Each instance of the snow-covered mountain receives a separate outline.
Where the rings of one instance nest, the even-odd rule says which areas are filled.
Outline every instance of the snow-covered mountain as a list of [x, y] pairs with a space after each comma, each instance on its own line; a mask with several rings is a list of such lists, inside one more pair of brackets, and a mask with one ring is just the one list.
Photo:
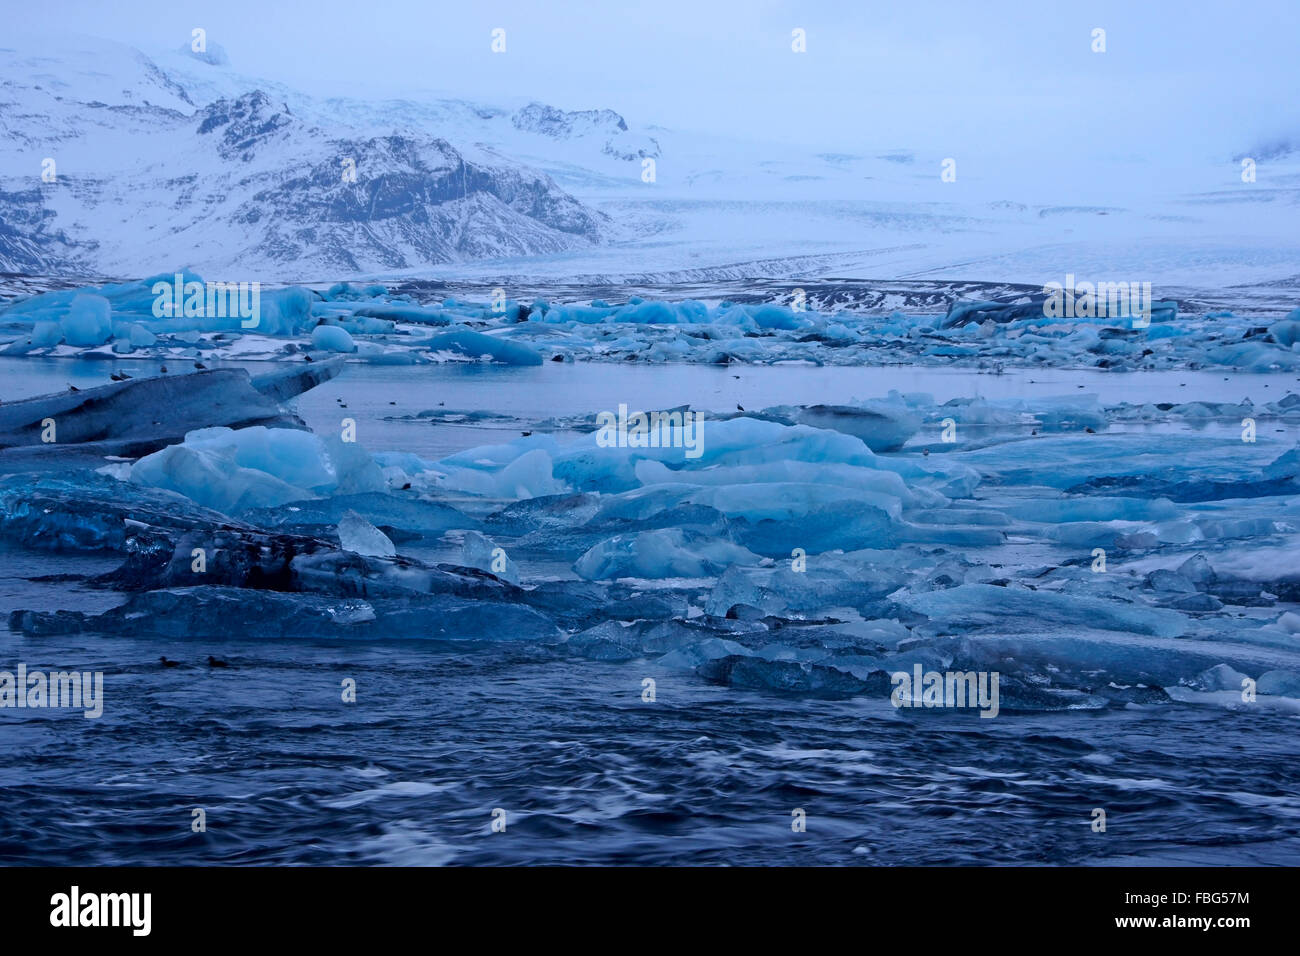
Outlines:
[[[337, 120], [322, 126], [262, 89], [239, 90], [240, 77], [224, 77], [227, 94], [205, 101], [218, 87], [198, 84], [193, 90], [141, 53], [117, 45], [87, 41], [90, 47], [52, 56], [32, 56], [13, 49], [0, 50], [0, 136], [15, 147], [0, 168], [0, 271], [130, 276], [171, 269], [181, 262], [218, 273], [293, 278], [398, 270], [477, 258], [549, 254], [595, 245], [610, 232], [609, 219], [566, 193], [548, 175], [490, 148], [449, 142], [434, 123], [383, 132]], [[224, 58], [208, 56], [195, 65], [218, 71]]]
[[[0, 51], [0, 175], [0, 271], [136, 277], [187, 266], [212, 277], [305, 281], [367, 276], [516, 281], [526, 278], [663, 284], [751, 278], [981, 280], [1040, 284], [1074, 274], [1192, 288], [1248, 283], [1300, 288], [1300, 237], [1293, 226], [1300, 201], [1300, 137], [1280, 136], [1202, 157], [1159, 143], [1117, 144], [1088, 138], [989, 148], [954, 142], [940, 151], [907, 148], [861, 118], [847, 118], [844, 145], [804, 143], [797, 122], [754, 131], [753, 142], [722, 133], [641, 126], [609, 108], [568, 110], [527, 99], [489, 104], [435, 92], [394, 99], [315, 97], [263, 77], [241, 73], [215, 44], [199, 55], [186, 47], [149, 56], [108, 41], [58, 39]], [[1248, 157], [1259, 166], [1248, 182], [1240, 164]], [[42, 181], [45, 160], [53, 161], [53, 182]]]

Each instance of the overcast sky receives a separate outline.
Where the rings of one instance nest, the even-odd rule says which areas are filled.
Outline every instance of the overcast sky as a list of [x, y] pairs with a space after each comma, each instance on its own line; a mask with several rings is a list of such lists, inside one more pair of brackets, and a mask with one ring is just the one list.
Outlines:
[[[633, 123], [735, 134], [762, 129], [762, 139], [799, 139], [815, 144], [939, 147], [959, 139], [1063, 145], [1113, 141], [1115, 152], [1137, 151], [1154, 136], [1205, 155], [1229, 155], [1259, 140], [1300, 131], [1300, 73], [1295, 62], [1300, 19], [1299, 0], [1122, 0], [1118, 2], [931, 0], [788, 2], [784, 0], [570, 0], [468, 0], [452, 4], [433, 0], [221, 0], [133, 0], [128, 4], [62, 0], [53, 5], [0, 0], [0, 9], [12, 25], [46, 31], [64, 29], [126, 42], [149, 53], [185, 45], [196, 25], [227, 50], [233, 68], [323, 95], [394, 96], [434, 90], [489, 102], [523, 97], [569, 108], [613, 107]], [[491, 30], [506, 29], [506, 54], [491, 53]], [[791, 30], [806, 30], [807, 53], [791, 52]], [[1106, 29], [1106, 53], [1093, 53], [1091, 32]]]

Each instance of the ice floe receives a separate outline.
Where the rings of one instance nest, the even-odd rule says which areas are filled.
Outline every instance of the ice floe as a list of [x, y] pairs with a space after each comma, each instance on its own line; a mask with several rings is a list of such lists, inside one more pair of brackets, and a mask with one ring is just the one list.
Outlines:
[[[1235, 316], [1229, 309], [1184, 314], [1173, 301], [1147, 301], [1139, 314], [1127, 308], [1057, 314], [1043, 294], [1012, 296], [993, 301], [952, 301], [945, 313], [870, 312], [848, 304], [836, 311], [820, 311], [782, 301], [648, 300], [633, 295], [624, 303], [520, 301], [495, 295], [487, 302], [451, 297], [438, 301], [419, 291], [391, 291], [383, 285], [263, 288], [256, 282], [218, 283], [186, 271], [133, 282], [55, 291], [17, 299], [0, 308], [0, 355], [129, 355], [288, 360], [346, 354], [350, 361], [385, 363], [481, 361], [528, 367], [547, 360], [840, 365], [913, 364], [982, 367], [1088, 367], [1119, 371], [1217, 366], [1256, 371], [1293, 371], [1300, 367], [1300, 308], [1285, 316]], [[801, 410], [806, 422], [837, 413], [833, 408]]]
[[[1300, 414], [1294, 395], [1269, 403], [1102, 404], [1095, 396], [937, 403], [927, 396], [894, 394], [847, 405], [781, 406], [749, 412], [702, 413], [696, 445], [604, 442], [593, 419], [432, 459], [310, 432], [278, 404], [337, 373], [337, 359], [249, 377], [208, 372], [117, 382], [87, 404], [88, 390], [0, 406], [9, 454], [35, 446], [41, 416], [60, 421], [59, 469], [17, 468], [0, 482], [0, 539], [12, 546], [118, 554], [121, 567], [86, 584], [124, 592], [126, 603], [100, 615], [20, 609], [9, 626], [32, 635], [73, 631], [198, 637], [240, 630], [251, 635], [529, 642], [549, 653], [603, 661], [654, 660], [729, 686], [814, 695], [888, 697], [897, 672], [997, 671], [1003, 712], [1173, 705], [1244, 706], [1252, 696], [1284, 709], [1299, 689], [1300, 459], [1291, 443], [1262, 432], [1254, 442], [1235, 432], [1244, 407], [1259, 421], [1294, 422]], [[139, 409], [104, 423], [99, 409], [137, 392], [165, 398], [145, 424]], [[219, 386], [221, 402], [205, 409], [185, 398]]]

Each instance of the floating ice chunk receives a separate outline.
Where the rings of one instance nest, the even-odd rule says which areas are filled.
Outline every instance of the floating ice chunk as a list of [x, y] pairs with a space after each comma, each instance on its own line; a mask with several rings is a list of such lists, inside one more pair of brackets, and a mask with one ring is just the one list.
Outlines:
[[1216, 582], [1218, 576], [1203, 554], [1198, 553], [1185, 561], [1178, 569], [1178, 573], [1190, 581], [1199, 588], [1204, 588]]
[[[646, 435], [646, 446], [600, 446], [600, 432], [585, 437], [555, 455], [555, 474], [578, 489], [589, 491], [626, 491], [640, 484], [634, 471], [637, 460], [659, 461], [671, 468], [698, 470], [717, 465], [730, 466], [796, 462], [840, 464], [872, 468], [879, 467], [876, 457], [860, 439], [835, 431], [745, 417], [726, 420], [697, 421], [696, 430], [675, 429], [672, 441], [654, 448]], [[692, 477], [684, 474], [680, 480], [690, 482]], [[627, 436], [629, 444], [633, 437], [630, 430]]]
[[277, 508], [248, 511], [241, 516], [261, 527], [276, 527], [308, 532], [326, 531], [338, 523], [346, 511], [353, 510], [378, 527], [390, 529], [390, 533], [396, 535], [399, 531], [413, 536], [439, 536], [450, 529], [469, 529], [478, 527], [479, 521], [446, 504], [380, 492], [366, 492], [355, 494], [341, 494], [331, 498], [294, 501]]
[[59, 320], [64, 340], [70, 345], [84, 347], [105, 344], [112, 336], [112, 310], [110, 302], [101, 296], [86, 294], [73, 297], [66, 314]]
[[1178, 517], [1178, 509], [1166, 498], [1149, 499], [1093, 496], [1080, 497], [1016, 502], [1009, 504], [1005, 509], [1008, 514], [1026, 521], [1050, 523], [1133, 521], [1164, 521]]
[[387, 295], [388, 289], [383, 284], [375, 283], [361, 287], [355, 286], [347, 282], [340, 282], [330, 287], [322, 296], [328, 301], [354, 301], [364, 299], [370, 299]]
[[313, 329], [311, 337], [312, 346], [319, 350], [341, 353], [352, 353], [357, 351], [357, 346], [352, 337], [345, 329], [336, 326], [320, 324]]
[[612, 537], [594, 546], [579, 558], [573, 569], [586, 580], [602, 580], [623, 577], [659, 579], [675, 577], [694, 578], [717, 575], [732, 564], [758, 564], [759, 557], [741, 546], [728, 541], [677, 528], [666, 528]]
[[1005, 533], [998, 529], [986, 527], [964, 527], [946, 524], [941, 525], [929, 524], [912, 525], [905, 522], [899, 524], [895, 537], [900, 541], [948, 545], [954, 547], [990, 547], [999, 545], [1005, 541]]
[[1234, 690], [1240, 692], [1246, 685], [1249, 678], [1226, 664], [1220, 664], [1203, 672], [1195, 679], [1194, 686], [1201, 690], [1214, 691]]
[[1170, 478], [1184, 482], [1206, 479], [1220, 481], [1236, 472], [1243, 479], [1258, 476], [1256, 457], [1263, 451], [1229, 438], [1198, 438], [1196, 456], [1187, 456], [1187, 440], [1184, 435], [1160, 434], [1112, 433], [1088, 435], [1050, 435], [963, 452], [961, 459], [1003, 483], [1037, 485], [1076, 490], [1095, 489], [1103, 494], [1130, 487], [1144, 491], [1149, 498], [1161, 495], [1176, 501], [1191, 499], [1176, 497], [1167, 486]]
[[489, 357], [492, 361], [508, 365], [525, 366], [541, 365], [543, 360], [539, 352], [526, 345], [466, 329], [458, 329], [432, 337], [428, 342], [428, 349], [433, 352], [448, 352], [471, 358]]
[[567, 486], [553, 476], [552, 457], [543, 447], [522, 453], [503, 467], [490, 469], [464, 467], [452, 469], [438, 483], [441, 488], [501, 499], [517, 499], [559, 494], [568, 490]]
[[354, 511], [348, 509], [343, 515], [337, 526], [337, 532], [341, 546], [344, 550], [363, 555], [382, 557], [390, 557], [396, 554], [395, 546], [389, 538]]
[[1262, 469], [1262, 477], [1266, 479], [1282, 479], [1294, 477], [1300, 474], [1300, 444], [1280, 456]]
[[1123, 542], [1122, 546], [1138, 548], [1153, 546], [1160, 540], [1148, 526], [1129, 522], [1112, 522], [1081, 521], [1062, 523], [1048, 530], [1047, 535], [1049, 539], [1068, 547], [1091, 549], [1097, 547], [1108, 548]]
[[[34, 466], [55, 467], [66, 461], [85, 467], [85, 459], [94, 459], [93, 468], [102, 464], [102, 456], [111, 454], [137, 456], [182, 439], [187, 432], [204, 425], [302, 424], [273, 401], [253, 388], [243, 369], [222, 369], [179, 375], [139, 378], [75, 392], [64, 392], [0, 404], [0, 471], [15, 471]], [[57, 424], [57, 441], [46, 444], [41, 439], [47, 417]]]
[[828, 664], [778, 659], [770, 660], [750, 655], [719, 658], [704, 663], [697, 670], [706, 679], [731, 686], [837, 697], [872, 692], [883, 695], [890, 686], [889, 675], [882, 669], [864, 680], [849, 671]]
[[312, 432], [281, 429], [254, 428], [237, 430], [220, 427], [191, 432], [186, 436], [185, 445], [191, 448], [230, 451], [236, 464], [268, 473], [300, 487], [331, 489], [337, 484], [337, 477], [320, 438]]
[[803, 617], [833, 608], [866, 607], [900, 587], [908, 576], [900, 570], [856, 563], [848, 555], [838, 560], [830, 556], [808, 558], [806, 571], [795, 571], [791, 560], [779, 562], [774, 569], [757, 569], [732, 566], [718, 579], [706, 603], [706, 612], [717, 617], [726, 617], [737, 605], [755, 608], [762, 614]]
[[1154, 590], [1158, 591], [1180, 593], [1195, 593], [1197, 589], [1191, 580], [1179, 573], [1165, 569], [1158, 569], [1147, 575], [1146, 583]]
[[505, 551], [497, 546], [495, 542], [478, 532], [470, 530], [465, 533], [462, 549], [462, 561], [465, 566], [488, 572], [514, 585], [519, 585], [520, 579], [518, 567]]
[[137, 486], [91, 471], [66, 471], [55, 475], [17, 474], [0, 479], [0, 537], [29, 547], [62, 551], [122, 551], [133, 534], [156, 525], [185, 531], [232, 525], [226, 516], [197, 506], [184, 497], [167, 491]]
[[136, 462], [131, 469], [130, 478], [134, 482], [180, 493], [197, 503], [227, 514], [235, 514], [251, 508], [272, 507], [310, 496], [311, 492], [258, 469], [241, 467], [235, 462], [235, 447], [196, 447], [183, 444], [169, 447]]
[[1292, 634], [1300, 634], [1300, 615], [1293, 612], [1288, 611], [1282, 613], [1275, 623], [1276, 626]]
[[657, 663], [670, 669], [693, 671], [706, 662], [726, 657], [751, 655], [753, 652], [744, 646], [730, 639], [711, 637], [694, 644], [672, 650], [659, 659]]
[[[257, 318], [257, 323], [248, 330], [265, 335], [293, 335], [308, 327], [313, 320], [312, 315], [313, 296], [308, 290], [298, 287], [260, 292], [260, 314]], [[223, 327], [240, 328], [243, 321], [237, 316], [232, 318], [215, 320]]]
[[1284, 670], [1271, 670], [1260, 675], [1256, 685], [1257, 693], [1282, 696], [1293, 698], [1300, 698], [1300, 672]]
[[1011, 523], [1007, 515], [1000, 510], [980, 510], [969, 508], [950, 507], [916, 512], [908, 517], [917, 524], [954, 526], [961, 525], [987, 526], [1005, 528]]
[[838, 504], [858, 504], [865, 510], [877, 509], [890, 519], [898, 519], [901, 509], [899, 499], [889, 494], [831, 484], [784, 482], [757, 482], [744, 484], [702, 486], [690, 492], [683, 500], [688, 503], [706, 505], [732, 517], [743, 517], [752, 522], [767, 520], [784, 521], [794, 519], [813, 520], [823, 510]]
[[128, 340], [130, 345], [135, 348], [144, 348], [152, 346], [157, 343], [157, 336], [143, 325], [136, 323], [130, 323], [128, 330]]
[[1045, 626], [1073, 627], [1084, 623], [1091, 628], [1122, 631], [1165, 637], [1177, 637], [1184, 633], [1188, 622], [1182, 614], [1171, 610], [1123, 605], [1099, 598], [1081, 597], [1046, 591], [978, 584], [964, 584], [950, 589], [910, 595], [902, 599], [903, 604], [951, 632], [960, 632], [972, 628], [996, 627], [1008, 631], [1039, 629]]
[[[131, 595], [125, 604], [94, 617], [77, 614], [68, 618], [64, 631], [86, 630], [110, 634], [218, 639], [237, 633], [282, 638], [355, 637], [367, 639], [416, 638], [470, 641], [555, 641], [561, 636], [557, 627], [542, 613], [523, 605], [437, 594], [373, 600], [231, 587], [203, 586], [155, 590]], [[49, 627], [54, 615], [16, 610], [10, 617], [11, 628], [34, 632]]]
[[34, 347], [42, 348], [57, 345], [63, 341], [64, 331], [62, 324], [52, 321], [39, 321], [34, 323], [32, 332], [29, 338], [30, 344]]
[[1254, 341], [1244, 341], [1208, 349], [1203, 352], [1204, 358], [1210, 362], [1257, 372], [1266, 372], [1276, 370], [1294, 370], [1300, 367], [1300, 356], [1280, 350], [1273, 346]]
[[594, 518], [599, 509], [599, 496], [587, 493], [560, 495], [541, 496], [516, 502], [490, 515], [487, 522], [492, 528], [508, 535], [518, 536], [537, 531], [563, 530], [576, 524], [581, 525]]
[[1300, 309], [1296, 309], [1284, 319], [1273, 324], [1269, 330], [1271, 334], [1278, 344], [1290, 348], [1300, 342]]
[[591, 660], [615, 662], [632, 660], [642, 656], [639, 639], [639, 630], [635, 626], [616, 621], [608, 621], [571, 636], [564, 643], [569, 651]]
[[858, 438], [874, 452], [896, 451], [921, 427], [921, 419], [904, 406], [881, 401], [851, 405], [782, 406], [764, 410], [764, 414], [775, 415], [795, 423], [842, 432]]
[[363, 317], [372, 317], [413, 324], [444, 326], [451, 322], [451, 316], [441, 309], [395, 304], [370, 304], [357, 309], [354, 314]]
[[1237, 593], [1243, 596], [1253, 593], [1255, 597], [1264, 591], [1285, 601], [1300, 601], [1300, 551], [1292, 541], [1280, 546], [1257, 544], [1254, 548], [1222, 552], [1216, 556], [1216, 582], [1212, 590], [1217, 594], [1222, 594], [1226, 585], [1234, 584], [1245, 585]]
[[683, 649], [699, 642], [708, 632], [688, 623], [677, 621], [640, 621], [628, 623], [615, 620], [602, 622], [568, 638], [565, 644], [567, 650], [593, 660], [615, 661], [628, 660], [646, 656], [657, 656], [673, 650]]
[[829, 550], [888, 546], [896, 543], [899, 500], [891, 496], [832, 484], [794, 483], [764, 483], [696, 486], [680, 483], [654, 485], [604, 498], [598, 520], [646, 521], [663, 511], [688, 506], [709, 509], [742, 521], [736, 525], [736, 540], [757, 554], [789, 557], [795, 547], [811, 553]]
[[253, 377], [251, 384], [259, 392], [277, 401], [284, 402], [315, 387], [324, 382], [332, 379], [345, 369], [344, 358], [334, 358], [329, 360], [300, 365], [295, 365]]
[[808, 324], [811, 313], [798, 313], [788, 307], [771, 304], [748, 306], [749, 313], [760, 328], [790, 330], [797, 329]]
[[891, 471], [834, 463], [819, 463], [799, 461], [779, 461], [753, 465], [715, 466], [704, 470], [672, 469], [660, 461], [640, 460], [635, 464], [635, 476], [643, 486], [670, 484], [728, 485], [786, 483], [835, 485], [888, 496], [910, 505], [915, 502], [915, 496], [899, 474]]
[[135, 462], [131, 470], [131, 481], [179, 492], [199, 503], [229, 514], [257, 507], [273, 507], [316, 495], [383, 490], [384, 484], [380, 469], [356, 443], [346, 443], [334, 437], [325, 440], [310, 432], [257, 426], [238, 430], [221, 427], [201, 429], [187, 434], [183, 444], [171, 446]]

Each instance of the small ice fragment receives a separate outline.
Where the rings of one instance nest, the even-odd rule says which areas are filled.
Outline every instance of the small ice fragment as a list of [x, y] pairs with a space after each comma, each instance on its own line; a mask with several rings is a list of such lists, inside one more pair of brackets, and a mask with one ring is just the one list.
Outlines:
[[349, 510], [344, 513], [337, 526], [337, 531], [342, 549], [366, 556], [391, 557], [396, 555], [396, 549], [390, 539], [353, 510]]
[[357, 351], [357, 346], [352, 337], [346, 330], [338, 326], [324, 325], [319, 325], [311, 332], [312, 347], [318, 350], [340, 353], [351, 353]]
[[480, 533], [470, 530], [464, 535], [462, 560], [465, 566], [489, 572], [501, 579], [515, 585], [519, 585], [519, 574], [517, 566], [507, 555], [505, 551], [497, 546], [493, 541]]

